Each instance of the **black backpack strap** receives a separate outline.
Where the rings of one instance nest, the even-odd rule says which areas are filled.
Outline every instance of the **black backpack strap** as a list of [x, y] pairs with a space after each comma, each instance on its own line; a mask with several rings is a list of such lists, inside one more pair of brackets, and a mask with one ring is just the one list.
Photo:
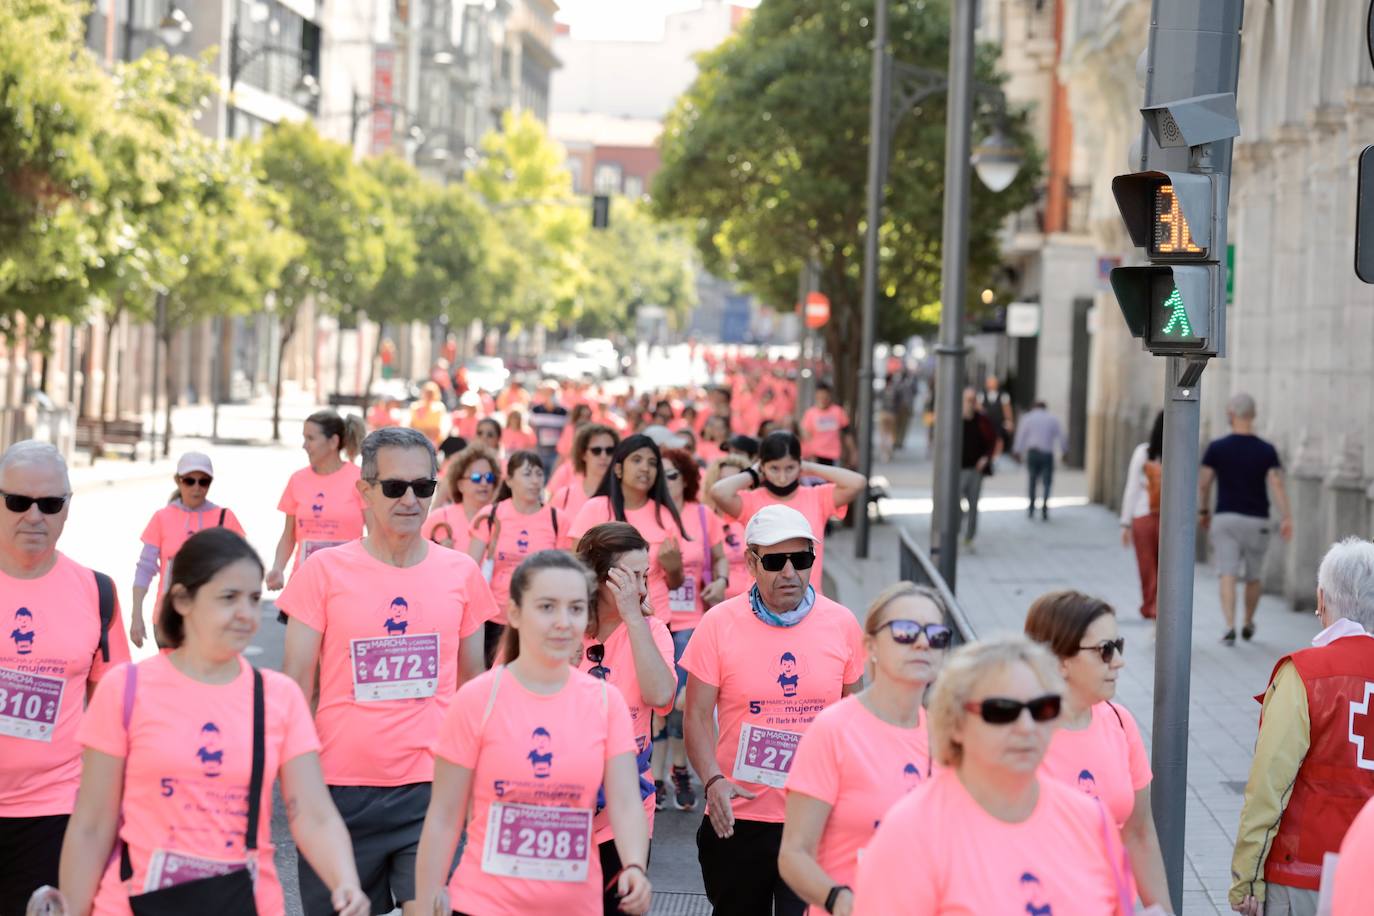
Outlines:
[[249, 790], [246, 847], [250, 852], [257, 849], [261, 798], [264, 779], [265, 757], [265, 716], [264, 681], [261, 671], [254, 666], [253, 671], [253, 739], [251, 772]]
[[110, 577], [98, 571], [92, 571], [94, 576], [98, 594], [98, 602], [100, 626], [99, 639], [99, 649], [102, 661], [106, 663], [110, 662], [109, 632], [114, 616], [115, 598], [114, 583]]
[[222, 527], [224, 526], [227, 510], [226, 508], [221, 508], [218, 520], [217, 527]]
[[553, 532], [555, 536], [556, 542], [559, 534], [558, 516], [556, 508], [550, 506], [552, 524]]
[[1109, 701], [1106, 703], [1116, 716], [1120, 727], [1124, 730], [1124, 721], [1119, 711], [1115, 705]]

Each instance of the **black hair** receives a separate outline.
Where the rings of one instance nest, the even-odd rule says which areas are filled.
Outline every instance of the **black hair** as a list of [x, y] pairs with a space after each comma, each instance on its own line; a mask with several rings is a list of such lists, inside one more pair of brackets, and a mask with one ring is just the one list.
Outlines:
[[[650, 550], [650, 545], [633, 525], [623, 522], [608, 522], [593, 527], [583, 534], [578, 543], [577, 557], [591, 572], [598, 586], [607, 580], [610, 570], [623, 554], [639, 550]], [[599, 626], [598, 604], [594, 596], [589, 610], [588, 633], [594, 635]]]
[[490, 425], [496, 429], [498, 439], [499, 439], [503, 431], [500, 423], [492, 417], [483, 417], [476, 425], [476, 429], [479, 430], [485, 425]]
[[643, 434], [634, 434], [620, 442], [613, 455], [611, 467], [603, 478], [596, 495], [608, 498], [615, 521], [626, 521], [624, 498], [621, 482], [614, 472], [616, 466], [623, 466], [623, 462], [633, 453], [642, 449], [650, 449], [659, 469], [649, 492], [650, 500], [655, 503], [655, 520], [662, 528], [661, 511], [666, 508], [671, 515], [684, 540], [690, 541], [679, 513], [668, 492], [662, 471], [663, 459], [660, 449], [653, 439]]
[[461, 436], [453, 435], [449, 435], [439, 444], [439, 450], [442, 455], [446, 459], [464, 450], [468, 444], [466, 439]]
[[1158, 460], [1162, 459], [1164, 431], [1164, 414], [1161, 410], [1157, 415], [1153, 424], [1147, 448], [1147, 456], [1149, 460]]
[[771, 433], [763, 439], [759, 445], [758, 454], [758, 459], [761, 464], [790, 457], [796, 461], [801, 461], [801, 444], [797, 437], [788, 431], [780, 430]]
[[250, 560], [258, 566], [260, 578], [265, 571], [259, 554], [240, 536], [226, 527], [219, 526], [199, 531], [186, 540], [176, 554], [175, 562], [171, 564], [171, 580], [163, 599], [156, 623], [159, 647], [176, 648], [183, 644], [185, 636], [184, 617], [174, 609], [173, 592], [179, 587], [189, 599], [193, 599], [197, 592], [224, 568], [243, 560]]
[[724, 443], [727, 451], [740, 451], [752, 458], [758, 455], [759, 449], [759, 442], [756, 438], [741, 434], [732, 436]]

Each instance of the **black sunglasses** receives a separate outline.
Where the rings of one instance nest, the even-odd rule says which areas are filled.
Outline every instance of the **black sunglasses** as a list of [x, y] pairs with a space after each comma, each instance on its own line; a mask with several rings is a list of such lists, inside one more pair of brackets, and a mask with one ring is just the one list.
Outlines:
[[1003, 697], [991, 697], [978, 702], [969, 702], [965, 704], [966, 711], [979, 713], [984, 722], [994, 725], [1004, 725], [1013, 723], [1019, 718], [1023, 709], [1028, 711], [1035, 722], [1047, 722], [1056, 719], [1061, 712], [1062, 698], [1057, 694], [1048, 694], [1023, 702]]
[[207, 488], [212, 484], [212, 477], [198, 477], [184, 476], [179, 478], [180, 482], [192, 487]]
[[43, 515], [54, 515], [61, 512], [70, 495], [56, 496], [34, 497], [0, 492], [4, 498], [4, 505], [10, 511], [17, 514], [21, 514], [27, 512], [31, 506], [36, 504]]
[[602, 665], [605, 654], [605, 648], [604, 644], [596, 644], [587, 648], [585, 652], [587, 658], [593, 663], [593, 667], [587, 671], [593, 677], [604, 680], [610, 674], [610, 669]]
[[795, 570], [799, 571], [811, 568], [815, 561], [815, 555], [813, 550], [765, 554], [754, 553], [764, 571], [777, 572], [782, 571], [786, 564], [790, 560]]
[[437, 480], [430, 478], [423, 478], [408, 481], [404, 480], [390, 479], [378, 480], [374, 478], [370, 482], [380, 485], [381, 491], [386, 498], [393, 499], [398, 499], [403, 497], [408, 489], [413, 489], [417, 498], [423, 499], [431, 497], [435, 492], [437, 485]]
[[613, 455], [614, 450], [614, 446], [607, 447], [597, 446], [590, 446], [585, 450], [590, 454], [597, 457]]
[[924, 632], [930, 647], [934, 649], [945, 649], [951, 644], [952, 632], [950, 628], [942, 624], [921, 624], [911, 619], [895, 619], [886, 622], [878, 628], [880, 633], [883, 629], [890, 629], [894, 641], [900, 644], [907, 645], [916, 643], [920, 635]]
[[492, 472], [474, 473], [470, 474], [468, 479], [475, 484], [494, 484], [496, 480], [496, 475]]
[[666, 481], [675, 481], [681, 478], [680, 472], [674, 471], [665, 472], [664, 477]]
[[1125, 637], [1120, 637], [1115, 640], [1105, 641], [1097, 645], [1079, 647], [1080, 651], [1097, 651], [1104, 664], [1110, 664], [1116, 654], [1124, 655]]

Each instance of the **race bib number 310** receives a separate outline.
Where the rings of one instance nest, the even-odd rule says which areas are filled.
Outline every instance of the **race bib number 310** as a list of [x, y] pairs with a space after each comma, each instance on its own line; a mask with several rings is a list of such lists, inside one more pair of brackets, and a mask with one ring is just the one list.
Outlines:
[[34, 741], [51, 742], [61, 704], [65, 683], [62, 678], [31, 674], [0, 668], [0, 734]]
[[490, 807], [481, 869], [490, 874], [536, 880], [578, 882], [587, 881], [592, 837], [592, 811], [584, 809], [519, 804], [493, 803]]
[[350, 640], [355, 699], [361, 702], [432, 697], [436, 691], [439, 668], [440, 634], [416, 634], [412, 635]]
[[734, 778], [741, 781], [761, 784], [775, 788], [783, 788], [793, 760], [801, 735], [794, 732], [747, 724], [742, 727], [733, 770]]

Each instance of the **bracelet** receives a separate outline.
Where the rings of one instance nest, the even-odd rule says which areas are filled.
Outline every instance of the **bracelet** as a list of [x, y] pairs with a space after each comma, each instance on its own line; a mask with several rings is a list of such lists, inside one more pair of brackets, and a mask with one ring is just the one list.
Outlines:
[[745, 470], [750, 476], [752, 480], [751, 488], [757, 488], [761, 481], [759, 473], [751, 466], [745, 469]]
[[703, 788], [703, 795], [709, 792], [712, 785], [717, 781], [725, 778], [724, 774], [718, 773], [706, 781]]
[[825, 910], [829, 913], [833, 913], [835, 904], [841, 891], [853, 891], [848, 885], [837, 885], [832, 887], [827, 896], [824, 906]]
[[610, 879], [605, 886], [605, 891], [611, 891], [616, 885], [619, 879], [624, 873], [633, 869], [639, 871], [647, 877], [647, 872], [643, 866], [636, 863], [631, 863], [621, 867]]

